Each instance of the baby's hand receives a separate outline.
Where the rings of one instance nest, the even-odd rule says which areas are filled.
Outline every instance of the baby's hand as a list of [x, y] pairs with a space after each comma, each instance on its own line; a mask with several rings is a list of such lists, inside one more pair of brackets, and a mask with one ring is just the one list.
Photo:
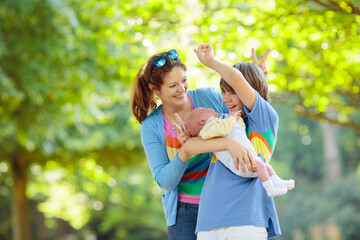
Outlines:
[[235, 112], [230, 112], [229, 114], [234, 117], [236, 117], [234, 118], [238, 121], [241, 117], [241, 112], [243, 111], [240, 110]]

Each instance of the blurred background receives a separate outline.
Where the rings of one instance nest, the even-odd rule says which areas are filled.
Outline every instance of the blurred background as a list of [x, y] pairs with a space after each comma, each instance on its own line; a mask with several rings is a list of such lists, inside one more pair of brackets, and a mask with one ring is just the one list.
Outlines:
[[129, 87], [138, 70], [153, 53], [176, 48], [186, 66], [191, 88], [212, 86], [219, 90], [219, 76], [199, 63], [192, 49], [207, 41], [213, 45], [217, 57], [231, 65], [238, 61], [251, 62], [251, 47], [255, 47], [259, 60], [268, 48], [273, 49], [267, 60], [269, 73], [268, 80], [272, 104], [279, 114], [280, 120], [277, 144], [271, 163], [280, 177], [295, 179], [297, 187], [286, 195], [274, 198], [283, 235], [276, 239], [332, 239], [359, 239], [360, 217], [360, 92], [360, 13], [358, 0], [264, 0], [260, 1], [228, 0], [176, 0], [172, 1], [152, 0], [1, 0], [0, 5], [0, 240], [60, 239], [77, 240], [95, 240], [132, 239], [136, 240], [167, 239], [167, 230], [161, 203], [162, 190], [155, 184], [144, 156], [139, 134], [139, 125], [131, 115], [129, 104]]

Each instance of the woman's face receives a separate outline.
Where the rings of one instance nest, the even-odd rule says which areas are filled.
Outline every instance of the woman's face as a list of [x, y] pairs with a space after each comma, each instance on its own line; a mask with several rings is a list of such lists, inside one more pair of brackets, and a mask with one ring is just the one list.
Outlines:
[[222, 90], [222, 99], [225, 104], [228, 108], [230, 113], [232, 112], [236, 112], [241, 110], [241, 113], [242, 117], [246, 115], [243, 104], [240, 99], [237, 95], [236, 93], [232, 93], [225, 90]]
[[183, 107], [187, 102], [187, 97], [188, 83], [185, 71], [182, 67], [178, 66], [173, 68], [172, 70], [163, 76], [163, 82], [161, 86], [160, 85], [160, 90], [154, 90], [154, 92], [161, 100], [163, 105], [176, 108]]

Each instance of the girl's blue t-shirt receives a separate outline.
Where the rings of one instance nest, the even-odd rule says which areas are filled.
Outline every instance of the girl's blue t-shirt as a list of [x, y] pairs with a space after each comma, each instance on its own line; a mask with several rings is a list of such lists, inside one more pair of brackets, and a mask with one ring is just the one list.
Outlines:
[[[228, 227], [234, 226], [251, 225], [265, 227], [268, 232], [268, 238], [279, 236], [281, 232], [273, 199], [267, 195], [259, 179], [257, 178], [245, 178], [238, 176], [233, 173], [218, 160], [215, 157], [211, 162], [201, 195], [199, 209], [196, 232]], [[256, 102], [251, 112], [245, 108], [247, 114], [244, 118], [247, 134], [257, 153], [264, 161], [269, 162], [276, 143], [276, 136], [278, 125], [278, 116], [275, 110], [256, 91]]]

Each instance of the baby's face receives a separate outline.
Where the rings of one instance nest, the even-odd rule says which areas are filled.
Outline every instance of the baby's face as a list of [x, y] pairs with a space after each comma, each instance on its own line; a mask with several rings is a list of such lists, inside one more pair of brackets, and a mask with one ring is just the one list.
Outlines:
[[191, 136], [197, 136], [200, 131], [204, 125], [205, 125], [207, 120], [211, 117], [215, 117], [219, 118], [221, 116], [212, 109], [201, 108], [197, 108], [192, 111], [187, 119], [185, 126]]

